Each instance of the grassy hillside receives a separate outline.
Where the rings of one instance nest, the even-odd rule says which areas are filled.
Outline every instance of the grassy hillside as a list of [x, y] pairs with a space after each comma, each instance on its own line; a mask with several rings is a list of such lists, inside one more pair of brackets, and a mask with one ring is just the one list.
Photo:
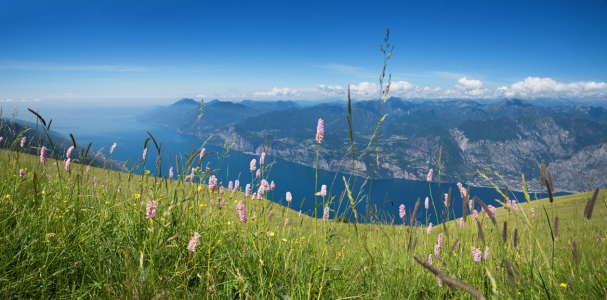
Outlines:
[[[473, 295], [460, 286], [454, 291], [415, 261], [414, 256], [426, 262], [430, 253], [433, 266], [439, 271], [469, 285], [485, 298], [506, 299], [602, 299], [607, 293], [604, 288], [607, 284], [607, 245], [604, 241], [607, 222], [606, 190], [600, 192], [590, 221], [581, 215], [589, 193], [556, 198], [552, 204], [546, 199], [518, 204], [519, 213], [506, 214], [504, 208], [498, 208], [498, 228], [482, 212], [479, 220], [484, 233], [485, 243], [481, 241], [476, 223], [470, 214], [461, 229], [459, 219], [428, 231], [426, 216], [423, 199], [415, 218], [422, 226], [396, 226], [373, 219], [369, 224], [336, 223], [333, 212], [338, 205], [348, 205], [349, 197], [326, 198], [330, 219], [326, 221], [298, 214], [297, 208], [286, 208], [266, 200], [252, 200], [241, 192], [210, 192], [208, 185], [183, 180], [186, 174], [178, 173], [175, 165], [176, 180], [125, 173], [71, 165], [71, 172], [65, 171], [63, 162], [40, 162], [37, 156], [3, 150], [0, 154], [0, 201], [0, 294], [4, 298], [69, 299], [76, 298], [107, 299], [369, 299], [471, 299]], [[474, 262], [471, 246], [485, 251], [484, 243], [490, 249], [488, 259]], [[558, 238], [553, 244], [552, 229], [555, 215], [560, 219]], [[208, 183], [211, 170], [199, 170], [194, 177]], [[435, 194], [429, 210], [444, 210], [442, 202]], [[245, 221], [238, 212], [240, 200], [244, 205], [247, 217]], [[576, 242], [578, 254], [577, 263], [568, 241]], [[143, 170], [154, 170], [154, 160], [148, 159]], [[502, 240], [503, 220], [508, 222], [506, 241]], [[438, 237], [442, 232], [444, 244], [434, 252]], [[461, 197], [454, 195], [450, 205], [462, 205]], [[272, 180], [272, 174], [264, 166], [262, 178]], [[196, 233], [200, 235], [195, 249], [189, 248]], [[406, 220], [409, 225], [413, 208], [407, 208]], [[535, 217], [530, 217], [528, 204], [535, 209]], [[151, 208], [152, 201], [158, 202], [154, 215]], [[253, 191], [257, 191], [259, 181], [254, 180]], [[181, 162], [180, 171], [191, 167]], [[513, 263], [511, 276], [506, 261]], [[196, 157], [190, 164], [194, 166], [199, 162]], [[216, 183], [227, 188], [227, 182]]]

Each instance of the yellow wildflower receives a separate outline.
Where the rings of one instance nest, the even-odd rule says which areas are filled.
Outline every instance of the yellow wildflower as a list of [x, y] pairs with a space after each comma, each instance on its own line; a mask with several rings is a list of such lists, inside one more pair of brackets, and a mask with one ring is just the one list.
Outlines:
[[564, 288], [567, 288], [567, 284], [563, 283], [561, 283], [560, 286]]
[[45, 194], [45, 191], [42, 191], [41, 194]]
[[148, 170], [146, 170], [145, 174], [148, 175], [150, 174], [150, 171]]
[[273, 231], [272, 233], [271, 231], [270, 236], [273, 237], [274, 235]]
[[141, 198], [140, 197], [140, 194], [134, 194], [134, 198], [137, 199]]
[[201, 186], [198, 186], [197, 190], [199, 191], [203, 188]]
[[231, 222], [229, 221], [228, 220], [227, 225], [231, 225]]
[[282, 240], [283, 242], [287, 242], [287, 240], [283, 238]]

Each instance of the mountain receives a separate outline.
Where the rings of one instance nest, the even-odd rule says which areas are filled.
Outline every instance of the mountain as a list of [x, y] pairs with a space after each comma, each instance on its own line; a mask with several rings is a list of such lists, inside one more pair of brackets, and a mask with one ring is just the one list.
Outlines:
[[301, 107], [293, 101], [287, 100], [289, 101], [278, 100], [280, 101], [260, 101], [244, 100], [238, 103], [259, 111], [263, 113], [271, 111], [280, 110], [290, 109], [292, 108], [297, 109]]
[[[472, 175], [486, 167], [498, 172], [513, 189], [520, 190], [521, 174], [525, 174], [529, 189], [535, 191], [540, 190], [539, 173], [542, 159], [552, 172], [557, 189], [574, 192], [582, 190], [594, 172], [596, 184], [607, 184], [607, 174], [599, 171], [607, 163], [607, 110], [601, 107], [564, 105], [549, 107], [538, 106], [520, 99], [507, 99], [486, 104], [468, 100], [418, 101], [414, 102], [392, 97], [382, 103], [381, 115], [388, 114], [379, 128], [378, 157], [373, 162], [371, 149], [356, 166], [358, 175], [369, 176], [374, 168], [374, 178], [400, 178], [424, 180], [429, 169], [438, 169], [438, 159], [442, 149], [442, 180], [448, 182], [465, 182], [483, 185], [489, 184]], [[234, 150], [260, 154], [267, 141], [270, 145], [268, 154], [309, 166], [315, 166], [317, 145], [315, 139], [318, 118], [324, 119], [325, 137], [320, 149], [319, 167], [328, 170], [349, 172], [352, 168], [349, 150], [351, 146], [347, 102], [331, 102], [302, 106], [292, 101], [267, 102], [246, 100], [238, 103], [220, 102], [206, 105], [198, 126], [204, 130], [197, 131], [197, 137], [205, 139], [214, 134], [211, 144], [222, 145], [226, 139], [235, 139]], [[170, 106], [158, 108], [140, 116], [140, 120], [164, 125], [189, 134], [193, 133], [198, 111], [198, 103], [190, 99], [183, 99]], [[357, 157], [364, 152], [377, 126], [379, 100], [366, 100], [352, 103], [353, 135]]]

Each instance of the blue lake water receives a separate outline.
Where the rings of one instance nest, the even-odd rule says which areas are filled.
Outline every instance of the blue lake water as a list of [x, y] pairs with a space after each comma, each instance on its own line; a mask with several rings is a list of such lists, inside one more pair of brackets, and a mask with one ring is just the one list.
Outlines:
[[[51, 111], [54, 120], [52, 129], [65, 135], [72, 133], [80, 144], [92, 143], [99, 149], [104, 148], [106, 153], [114, 142], [117, 146], [112, 159], [125, 161], [130, 157], [130, 165], [142, 158], [144, 141], [149, 137], [147, 131], [153, 134], [157, 142], [167, 146], [162, 159], [163, 173], [167, 174], [169, 167], [169, 149], [174, 157], [180, 154], [180, 160], [184, 158], [183, 154], [189, 153], [193, 145], [197, 148], [202, 146], [203, 140], [194, 140], [192, 136], [181, 134], [171, 129], [158, 125], [140, 123], [134, 119], [139, 111], [103, 108], [94, 110], [70, 109], [55, 110]], [[421, 198], [418, 215], [423, 223], [427, 213], [422, 202], [430, 195], [428, 182], [399, 179], [381, 179], [372, 181], [370, 204], [378, 209], [381, 219], [395, 218], [396, 224], [401, 223], [398, 213], [398, 206], [404, 204], [408, 211], [413, 209], [418, 198]], [[285, 203], [285, 195], [288, 190], [294, 195], [291, 207], [296, 210], [312, 213], [314, 209], [315, 179], [316, 172], [313, 168], [271, 157], [266, 157], [266, 164], [276, 160], [267, 180], [277, 183], [274, 192], [269, 195], [276, 202]], [[226, 188], [229, 180], [240, 179], [242, 189], [251, 181], [250, 162], [254, 157], [259, 163], [259, 157], [231, 150], [227, 158], [220, 160], [218, 155], [208, 156], [203, 163], [211, 162], [210, 169], [221, 168], [216, 175]], [[462, 217], [462, 201], [455, 183], [442, 183], [440, 187], [436, 181], [430, 185], [439, 216], [445, 194], [451, 187], [455, 216]], [[333, 172], [318, 170], [318, 186], [325, 184], [333, 195], [337, 195], [337, 201], [344, 188], [343, 176], [350, 177], [346, 174], [337, 174]], [[471, 187], [470, 195], [479, 197], [488, 205], [500, 206], [494, 199], [504, 199], [494, 188]], [[359, 212], [366, 216], [367, 197], [355, 207]], [[156, 160], [155, 148], [150, 140], [148, 163]], [[524, 194], [520, 192], [510, 192], [510, 198], [524, 201]], [[434, 211], [432, 204], [427, 212], [431, 223], [436, 221]], [[206, 145], [206, 152], [214, 151], [222, 154], [221, 147]], [[355, 195], [359, 195], [361, 185], [365, 179], [357, 178]], [[340, 213], [346, 208], [348, 201], [347, 195], [341, 205]], [[369, 182], [361, 194], [368, 195]], [[335, 217], [335, 211], [331, 211], [331, 218]], [[531, 200], [536, 198], [536, 194], [531, 194]], [[480, 206], [475, 203], [475, 208], [480, 211]], [[323, 199], [319, 197], [317, 201], [321, 203]]]

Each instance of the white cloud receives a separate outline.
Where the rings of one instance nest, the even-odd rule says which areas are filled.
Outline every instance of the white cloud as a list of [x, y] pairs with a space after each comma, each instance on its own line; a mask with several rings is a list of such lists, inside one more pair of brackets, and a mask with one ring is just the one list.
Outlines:
[[[471, 99], [486, 98], [496, 98], [513, 97], [525, 99], [534, 99], [539, 97], [552, 98], [575, 98], [602, 97], [607, 95], [607, 84], [603, 82], [584, 82], [560, 83], [550, 78], [529, 77], [522, 81], [513, 83], [510, 87], [502, 86], [495, 89], [486, 88], [480, 80], [463, 77], [457, 81], [453, 88], [427, 87], [417, 86], [405, 81], [392, 82], [390, 89], [389, 96], [408, 98], [467, 98]], [[379, 85], [367, 82], [362, 82], [357, 85], [351, 85], [351, 95], [358, 99], [370, 99], [379, 96]], [[340, 86], [318, 85], [317, 89], [319, 94], [330, 96], [345, 96], [346, 90]]]
[[454, 85], [459, 89], [470, 90], [474, 90], [479, 89], [483, 87], [483, 83], [479, 80], [469, 80], [465, 77], [458, 79], [458, 84]]
[[195, 96], [198, 98], [205, 98], [206, 96], [202, 94], [199, 94]]
[[317, 91], [318, 89], [319, 94], [324, 95], [331, 97], [340, 96], [345, 94], [345, 90], [343, 87], [339, 86], [329, 86], [322, 84], [317, 86]]
[[255, 91], [254, 96], [290, 96], [288, 95], [296, 96], [301, 95], [298, 91], [290, 89], [286, 87], [281, 89], [274, 87], [271, 91], [267, 92], [256, 92]]

